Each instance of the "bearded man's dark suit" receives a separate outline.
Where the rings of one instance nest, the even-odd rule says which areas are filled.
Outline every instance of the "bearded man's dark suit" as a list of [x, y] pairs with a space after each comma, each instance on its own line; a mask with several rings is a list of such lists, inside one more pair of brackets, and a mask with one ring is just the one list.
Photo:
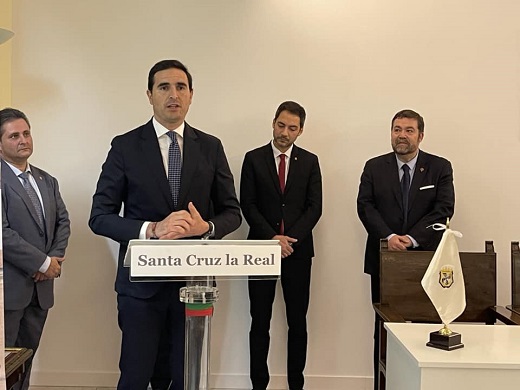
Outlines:
[[[64, 257], [70, 234], [70, 223], [65, 205], [61, 197], [57, 180], [46, 172], [34, 166], [30, 166], [31, 173], [36, 182], [42, 198], [45, 220], [45, 230], [40, 226], [37, 214], [32, 202], [19, 179], [5, 161], [1, 159], [2, 191], [2, 218], [4, 285], [5, 335], [6, 346], [30, 348], [36, 353], [48, 311], [54, 304], [53, 279], [36, 282], [32, 279], [48, 257]], [[29, 367], [20, 383], [22, 389], [27, 389], [29, 385], [31, 359], [28, 363]]]
[[[282, 261], [281, 281], [285, 300], [288, 326], [288, 343], [287, 372], [290, 389], [302, 389], [304, 380], [303, 374], [306, 358], [307, 341], [306, 316], [308, 307], [312, 258], [314, 254], [312, 230], [320, 218], [322, 211], [322, 189], [321, 174], [317, 156], [294, 145], [291, 154], [288, 174], [284, 193], [281, 192], [275, 160], [271, 143], [247, 153], [242, 166], [240, 200], [244, 216], [250, 227], [248, 239], [271, 239], [280, 233], [280, 221], [284, 221], [284, 235], [298, 239], [293, 245], [294, 252]], [[269, 381], [267, 358], [269, 347], [269, 332], [276, 281], [262, 280], [249, 280], [250, 309], [252, 320], [250, 335], [250, 375], [254, 389], [265, 389]]]
[[[413, 178], [410, 186], [408, 208], [407, 226], [404, 226], [404, 217], [402, 201], [402, 195], [396, 154], [392, 152], [367, 161], [362, 174], [357, 201], [357, 208], [359, 217], [368, 233], [365, 254], [364, 272], [371, 275], [372, 302], [380, 302], [379, 261], [380, 239], [386, 238], [393, 233], [399, 235], [408, 235], [414, 238], [419, 245], [415, 250], [428, 250], [432, 251], [436, 249], [442, 236], [442, 231], [437, 231], [428, 226], [437, 223], [446, 223], [447, 218], [451, 218], [454, 212], [455, 197], [453, 183], [453, 172], [450, 162], [445, 159], [419, 150]], [[376, 323], [374, 362], [376, 372], [378, 361], [377, 351], [378, 335]]]
[[[100, 176], [94, 196], [89, 225], [96, 234], [108, 237], [120, 243], [117, 275], [115, 287], [118, 294], [119, 324], [123, 332], [123, 338], [120, 362], [121, 376], [118, 389], [145, 389], [152, 374], [154, 362], [169, 358], [165, 356], [157, 356], [162, 332], [167, 331], [170, 335], [172, 390], [183, 390], [184, 334], [184, 307], [179, 302], [179, 288], [183, 285], [179, 282], [161, 283], [133, 283], [129, 281], [129, 270], [122, 265], [129, 240], [138, 238], [141, 227], [145, 221], [161, 221], [175, 210], [188, 210], [188, 203], [192, 202], [204, 220], [214, 222], [216, 239], [221, 238], [239, 227], [241, 220], [239, 203], [236, 197], [233, 178], [221, 142], [217, 138], [185, 124], [183, 138], [182, 167], [178, 206], [174, 208], [172, 197], [153, 123], [150, 121], [144, 125], [127, 133], [114, 138]], [[164, 315], [164, 302], [170, 302], [169, 310], [173, 315]], [[141, 302], [147, 304], [146, 308], [139, 307]], [[123, 206], [123, 216], [118, 215]]]

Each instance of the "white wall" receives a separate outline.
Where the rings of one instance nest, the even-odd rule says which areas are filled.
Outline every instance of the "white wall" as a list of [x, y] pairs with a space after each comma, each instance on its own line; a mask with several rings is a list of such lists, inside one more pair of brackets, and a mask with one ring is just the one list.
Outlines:
[[[11, 99], [11, 63], [12, 43], [8, 42], [1, 45], [0, 46], [0, 106], [4, 106], [10, 103]], [[12, 0], [0, 0], [0, 28], [11, 30], [12, 28]]]
[[[120, 337], [117, 325], [114, 287], [115, 245], [91, 233], [87, 224], [93, 190], [112, 138], [149, 120], [152, 112], [145, 95], [147, 71], [158, 60], [175, 57], [187, 64], [194, 77], [195, 96], [187, 122], [222, 138], [238, 186], [243, 153], [270, 140], [273, 113], [281, 100], [294, 99], [308, 110], [308, 122], [298, 144], [319, 154], [324, 184], [324, 213], [315, 233], [317, 255], [314, 263], [309, 323], [310, 335], [307, 371], [309, 389], [355, 389], [370, 388], [373, 312], [370, 305], [368, 277], [362, 273], [365, 232], [357, 217], [355, 202], [360, 173], [367, 158], [389, 151], [390, 119], [400, 108], [414, 108], [426, 118], [424, 150], [450, 158], [454, 166], [457, 203], [452, 227], [463, 232], [460, 250], [484, 250], [484, 240], [494, 240], [499, 262], [499, 304], [510, 303], [509, 241], [519, 239], [517, 202], [520, 131], [520, 36], [518, 24], [520, 5], [516, 0], [493, 2], [481, 0], [438, 1], [330, 0], [113, 1], [19, 0], [13, 3], [13, 55], [12, 104], [26, 112], [32, 122], [36, 148], [31, 162], [50, 171], [60, 180], [62, 193], [70, 211], [73, 233], [62, 278], [56, 283], [56, 306], [52, 309], [35, 366], [34, 383], [42, 385], [115, 385]], [[213, 371], [217, 385], [248, 387], [248, 307], [246, 283], [220, 283], [221, 297], [214, 319]], [[282, 306], [278, 300], [272, 330], [271, 364], [274, 385], [283, 389], [285, 368], [285, 328]], [[232, 236], [245, 238], [246, 225]]]

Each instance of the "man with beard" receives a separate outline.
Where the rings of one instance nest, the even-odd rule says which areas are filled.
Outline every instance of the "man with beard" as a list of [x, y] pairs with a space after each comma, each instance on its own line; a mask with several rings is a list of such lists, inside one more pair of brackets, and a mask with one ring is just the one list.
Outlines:
[[[370, 159], [366, 164], [362, 173], [357, 202], [358, 215], [368, 233], [365, 254], [364, 272], [371, 275], [371, 292], [372, 302], [380, 302], [379, 259], [380, 239], [387, 239], [389, 249], [398, 251], [415, 250], [436, 250], [443, 233], [428, 227], [435, 223], [444, 223], [453, 215], [455, 198], [454, 194], [452, 166], [448, 160], [419, 150], [419, 145], [424, 137], [424, 120], [419, 114], [411, 110], [402, 110], [396, 114], [392, 120], [391, 133], [391, 141], [393, 152]], [[378, 331], [376, 322], [374, 354], [374, 386], [377, 390], [378, 374]]]
[[[273, 140], [266, 145], [248, 152], [244, 159], [241, 175], [241, 205], [244, 216], [250, 227], [248, 239], [270, 239], [279, 240], [282, 258], [281, 269], [281, 284], [285, 303], [288, 328], [287, 357], [287, 379], [290, 390], [302, 390], [304, 385], [304, 371], [307, 349], [307, 337], [306, 316], [309, 303], [311, 268], [314, 252], [312, 230], [320, 218], [322, 211], [322, 190], [321, 173], [317, 156], [295, 145], [296, 139], [302, 134], [306, 115], [304, 108], [296, 102], [288, 101], [279, 105], [272, 123], [273, 133]], [[251, 322], [250, 339], [250, 376], [254, 390], [266, 390], [270, 379], [267, 361], [270, 341], [269, 332], [277, 280], [251, 280], [248, 285], [249, 290]]]

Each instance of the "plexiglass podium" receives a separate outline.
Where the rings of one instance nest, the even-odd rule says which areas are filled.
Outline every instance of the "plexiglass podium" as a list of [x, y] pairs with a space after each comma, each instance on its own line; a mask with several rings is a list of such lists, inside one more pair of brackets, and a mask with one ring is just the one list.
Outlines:
[[277, 240], [130, 240], [125, 259], [124, 265], [130, 268], [130, 278], [132, 282], [186, 281], [186, 287], [181, 288], [179, 298], [186, 305], [184, 390], [209, 390], [210, 364], [211, 319], [213, 314], [213, 305], [218, 299], [218, 290], [215, 279], [243, 279], [249, 277], [263, 279], [279, 279], [281, 263], [281, 248]]

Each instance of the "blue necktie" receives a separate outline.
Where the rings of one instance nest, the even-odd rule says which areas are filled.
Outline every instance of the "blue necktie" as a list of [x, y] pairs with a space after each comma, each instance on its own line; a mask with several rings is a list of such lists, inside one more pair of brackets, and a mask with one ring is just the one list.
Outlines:
[[177, 208], [179, 192], [181, 180], [181, 175], [182, 161], [180, 148], [176, 137], [175, 132], [169, 130], [168, 135], [172, 141], [169, 146], [168, 159], [168, 179], [171, 193], [173, 201], [174, 207]]
[[42, 205], [35, 190], [31, 184], [28, 175], [31, 172], [24, 172], [19, 175], [22, 180], [22, 184], [28, 195], [33, 205], [37, 215], [40, 225], [43, 230], [44, 227], [44, 217]]
[[402, 195], [403, 213], [403, 217], [404, 221], [403, 226], [403, 234], [405, 234], [407, 229], [408, 207], [409, 196], [410, 180], [410, 167], [406, 164], [402, 165], [403, 173], [401, 183]]

